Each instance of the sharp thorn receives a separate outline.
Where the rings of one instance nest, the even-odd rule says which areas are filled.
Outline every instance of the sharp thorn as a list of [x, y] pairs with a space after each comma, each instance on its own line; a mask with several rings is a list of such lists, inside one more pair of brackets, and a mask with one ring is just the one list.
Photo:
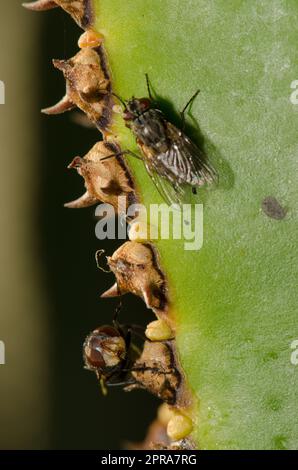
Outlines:
[[67, 167], [69, 169], [76, 169], [82, 166], [83, 162], [83, 159], [81, 157], [77, 156], [78, 157], [75, 157], [72, 161]]
[[53, 58], [52, 62], [55, 68], [63, 72], [67, 67], [68, 65], [66, 60], [54, 59]]
[[147, 287], [142, 290], [143, 297], [147, 308], [151, 308], [152, 304], [152, 295], [151, 291], [149, 287]]
[[67, 95], [65, 95], [58, 103], [50, 107], [42, 109], [41, 112], [48, 115], [57, 115], [71, 110], [75, 108], [75, 106], [72, 101], [71, 101]]
[[92, 196], [90, 196], [88, 192], [87, 192], [82, 195], [82, 196], [75, 200], [64, 204], [64, 207], [73, 209], [91, 207], [89, 206], [95, 205], [98, 201], [97, 199]]
[[101, 298], [104, 298], [117, 297], [121, 295], [119, 291], [117, 283], [115, 283], [111, 288], [104, 292], [101, 296]]
[[58, 6], [54, 0], [35, 0], [37, 1], [27, 2], [26, 2], [21, 5], [25, 8], [29, 10], [36, 11], [42, 11], [51, 10], [49, 9], [57, 8]]

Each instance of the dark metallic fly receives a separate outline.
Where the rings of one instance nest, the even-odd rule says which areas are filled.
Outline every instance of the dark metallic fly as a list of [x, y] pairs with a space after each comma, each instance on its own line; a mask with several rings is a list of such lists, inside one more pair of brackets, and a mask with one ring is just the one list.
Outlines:
[[[146, 75], [149, 98], [138, 99], [133, 97], [125, 105], [123, 116], [127, 126], [132, 130], [143, 156], [143, 160], [147, 171], [161, 194], [168, 204], [179, 204], [183, 203], [187, 185], [191, 186], [194, 194], [197, 188], [216, 181], [216, 172], [208, 162], [205, 155], [183, 131], [168, 121], [160, 110], [154, 107], [154, 101], [150, 89], [148, 76]], [[185, 113], [200, 91], [197, 91], [185, 106], [181, 114], [183, 123]]]
[[85, 341], [83, 348], [85, 366], [87, 369], [95, 372], [99, 380], [104, 394], [106, 393], [106, 389], [105, 385], [118, 378], [121, 373], [122, 369], [126, 362], [127, 350], [126, 338], [118, 329], [112, 326], [106, 325], [98, 328], [88, 335]]
[[90, 370], [95, 372], [101, 386], [103, 394], [106, 394], [106, 385], [110, 386], [115, 385], [127, 385], [132, 384], [136, 381], [130, 379], [128, 373], [135, 356], [134, 348], [131, 343], [131, 329], [120, 325], [117, 320], [120, 309], [119, 306], [116, 311], [113, 326], [109, 325], [101, 326], [90, 333], [85, 340], [83, 347], [83, 355], [86, 369]]

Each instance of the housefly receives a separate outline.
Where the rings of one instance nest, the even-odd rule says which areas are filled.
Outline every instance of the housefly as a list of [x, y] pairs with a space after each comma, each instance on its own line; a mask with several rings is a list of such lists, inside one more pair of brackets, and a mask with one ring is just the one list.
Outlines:
[[[146, 169], [160, 193], [168, 204], [182, 204], [185, 200], [185, 194], [187, 186], [191, 187], [194, 194], [196, 194], [196, 188], [214, 182], [216, 178], [216, 173], [203, 152], [183, 131], [168, 121], [162, 112], [154, 106], [154, 100], [151, 93], [148, 77], [146, 74], [148, 97], [139, 99], [134, 97], [125, 103], [125, 108], [123, 112], [123, 118], [127, 126], [133, 133], [141, 152]], [[200, 91], [197, 91], [188, 102], [181, 113], [183, 124], [185, 113]]]

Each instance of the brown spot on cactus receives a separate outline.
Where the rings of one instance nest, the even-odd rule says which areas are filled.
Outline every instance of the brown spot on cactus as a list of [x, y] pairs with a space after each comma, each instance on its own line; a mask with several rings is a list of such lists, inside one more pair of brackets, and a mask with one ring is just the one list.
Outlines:
[[84, 48], [72, 58], [68, 60], [53, 60], [53, 63], [56, 68], [63, 72], [66, 82], [66, 96], [55, 106], [42, 110], [47, 114], [56, 114], [67, 111], [76, 106], [83, 111], [96, 126], [100, 130], [104, 132], [110, 126], [113, 103], [113, 99], [110, 93], [111, 89], [111, 84], [104, 51], [102, 46], [94, 49], [90, 48]]
[[24, 7], [30, 10], [37, 11], [44, 11], [52, 9], [60, 6], [62, 8], [68, 13], [69, 13], [79, 26], [84, 29], [91, 26], [93, 22], [93, 0], [37, 0], [35, 1], [26, 3], [22, 3]]
[[277, 220], [281, 220], [285, 218], [287, 212], [285, 208], [283, 208], [275, 197], [270, 196], [265, 198], [262, 202], [262, 209], [265, 214], [269, 217]]
[[117, 213], [122, 212], [126, 213], [127, 206], [136, 202], [133, 183], [131, 175], [122, 157], [118, 155], [114, 158], [107, 159], [103, 161], [104, 158], [110, 155], [119, 153], [120, 149], [116, 144], [104, 142], [97, 142], [94, 146], [87, 154], [84, 158], [76, 157], [67, 168], [75, 168], [85, 181], [86, 192], [79, 199], [65, 204], [65, 207], [72, 208], [79, 208], [91, 206], [101, 201], [112, 205]]
[[166, 307], [166, 284], [164, 276], [159, 267], [156, 251], [152, 245], [148, 243], [144, 244], [130, 241], [123, 244], [112, 256], [107, 258], [108, 264], [111, 270], [115, 274], [117, 283], [100, 297], [112, 297], [128, 293], [132, 293], [143, 298], [147, 307], [157, 311], [164, 311]]
[[137, 388], [144, 388], [161, 399], [165, 402], [173, 405], [176, 404], [179, 396], [179, 390], [182, 384], [182, 378], [177, 365], [173, 348], [173, 342], [153, 342], [145, 341], [143, 351], [139, 359], [135, 362], [131, 372], [136, 381], [136, 383], [127, 387], [127, 390], [131, 390]]

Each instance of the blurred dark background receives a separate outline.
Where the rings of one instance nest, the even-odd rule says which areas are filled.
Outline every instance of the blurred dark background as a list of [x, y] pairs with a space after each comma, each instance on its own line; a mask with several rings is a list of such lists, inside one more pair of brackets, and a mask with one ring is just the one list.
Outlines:
[[[0, 337], [6, 345], [6, 364], [0, 367], [0, 448], [99, 449], [120, 449], [126, 441], [142, 440], [149, 422], [154, 418], [158, 401], [145, 392], [137, 391], [126, 393], [116, 388], [111, 389], [107, 397], [102, 396], [94, 374], [83, 369], [82, 344], [86, 335], [99, 325], [111, 322], [118, 299], [99, 299], [100, 294], [114, 282], [113, 275], [104, 273], [97, 269], [93, 253], [103, 247], [109, 255], [122, 243], [117, 241], [100, 241], [95, 238], [95, 208], [79, 210], [63, 209], [63, 203], [76, 198], [84, 192], [82, 177], [66, 168], [75, 155], [83, 156], [101, 136], [98, 131], [78, 126], [74, 112], [55, 117], [40, 115], [39, 110], [58, 101], [65, 93], [65, 83], [61, 73], [54, 69], [51, 63], [52, 58], [69, 58], [78, 51], [77, 40], [81, 32], [71, 19], [60, 9], [39, 13], [29, 12], [22, 8], [18, 0], [7, 2], [1, 16], [1, 44], [0, 78], [6, 84], [6, 104], [0, 107], [0, 126], [2, 171], [1, 182], [1, 292]], [[120, 319], [124, 322], [144, 324], [153, 318], [140, 299], [125, 295]]]

